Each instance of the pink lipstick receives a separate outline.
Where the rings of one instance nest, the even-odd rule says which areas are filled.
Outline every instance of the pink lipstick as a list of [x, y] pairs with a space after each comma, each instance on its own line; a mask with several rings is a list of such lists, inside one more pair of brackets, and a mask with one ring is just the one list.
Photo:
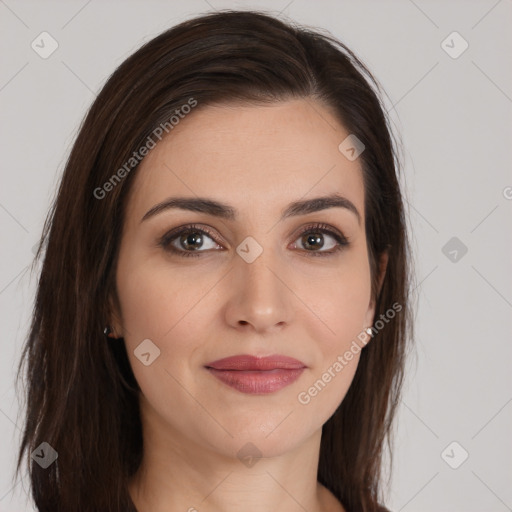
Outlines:
[[208, 363], [205, 367], [211, 374], [229, 386], [241, 392], [251, 394], [265, 394], [277, 391], [293, 383], [302, 373], [307, 366], [300, 361], [286, 356], [276, 355], [260, 358], [248, 355], [241, 355], [222, 359]]

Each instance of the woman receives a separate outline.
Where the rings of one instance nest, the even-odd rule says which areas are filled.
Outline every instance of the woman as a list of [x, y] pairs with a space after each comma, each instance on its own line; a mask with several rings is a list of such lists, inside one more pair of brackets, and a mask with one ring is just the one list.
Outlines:
[[335, 39], [256, 12], [223, 11], [186, 21], [151, 40], [125, 61], [108, 80], [86, 116], [66, 166], [57, 197], [45, 225], [37, 258], [45, 250], [31, 328], [21, 363], [26, 363], [27, 413], [17, 470], [26, 455], [34, 500], [39, 511], [225, 511], [236, 510], [381, 511], [381, 462], [401, 387], [406, 349], [412, 328], [409, 292], [411, 273], [404, 211], [398, 178], [399, 164], [374, 77], [349, 49]]

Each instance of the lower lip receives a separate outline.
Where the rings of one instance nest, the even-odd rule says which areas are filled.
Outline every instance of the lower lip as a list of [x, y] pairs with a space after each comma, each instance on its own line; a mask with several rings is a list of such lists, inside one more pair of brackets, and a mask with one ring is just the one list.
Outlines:
[[293, 369], [278, 369], [262, 371], [219, 370], [211, 368], [207, 368], [214, 376], [229, 386], [243, 393], [252, 394], [265, 394], [277, 391], [289, 385], [299, 378], [305, 368]]

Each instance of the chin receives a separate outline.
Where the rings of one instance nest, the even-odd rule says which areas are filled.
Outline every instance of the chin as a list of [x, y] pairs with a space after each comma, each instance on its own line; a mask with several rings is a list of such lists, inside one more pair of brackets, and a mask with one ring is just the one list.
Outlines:
[[268, 458], [280, 456], [295, 449], [306, 441], [317, 431], [321, 431], [321, 425], [310, 425], [301, 419], [295, 418], [293, 413], [286, 419], [287, 414], [281, 413], [269, 415], [264, 419], [247, 416], [242, 419], [238, 418], [233, 422], [227, 421], [228, 429], [233, 438], [220, 429], [216, 435], [212, 436], [212, 431], [205, 432], [205, 442], [217, 452], [227, 457], [237, 458], [241, 460], [247, 457], [263, 457]]

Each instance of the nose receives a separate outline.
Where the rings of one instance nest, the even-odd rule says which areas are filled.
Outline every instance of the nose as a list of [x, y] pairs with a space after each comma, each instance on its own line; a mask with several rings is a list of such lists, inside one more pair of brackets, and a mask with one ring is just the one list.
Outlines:
[[228, 298], [225, 305], [225, 317], [228, 324], [236, 329], [249, 330], [260, 333], [268, 332], [282, 329], [292, 321], [294, 306], [294, 295], [291, 289], [293, 283], [288, 283], [289, 277], [284, 269], [284, 265], [277, 260], [270, 249], [265, 249], [260, 256], [250, 263], [237, 255], [234, 262], [234, 268], [229, 274], [226, 286]]

